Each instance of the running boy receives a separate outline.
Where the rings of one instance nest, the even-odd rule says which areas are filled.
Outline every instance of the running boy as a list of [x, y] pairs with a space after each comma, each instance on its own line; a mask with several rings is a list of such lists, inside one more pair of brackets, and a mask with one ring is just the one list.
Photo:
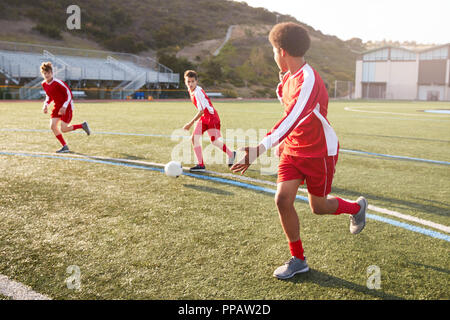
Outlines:
[[[43, 112], [48, 113], [48, 106], [53, 100], [54, 106], [51, 115], [51, 128], [56, 137], [63, 147], [55, 152], [60, 153], [65, 153], [69, 152], [69, 148], [63, 137], [61, 132], [67, 132], [79, 129], [83, 129], [90, 136], [90, 130], [86, 121], [81, 124], [77, 124], [69, 126], [70, 121], [71, 123], [73, 109], [72, 102], [72, 92], [66, 83], [53, 77], [53, 68], [51, 62], [45, 62], [40, 65], [40, 70], [44, 80], [41, 85], [46, 93], [46, 98], [43, 107]], [[61, 121], [60, 130], [57, 126]]]
[[220, 119], [209, 98], [204, 91], [198, 84], [198, 76], [196, 72], [192, 70], [187, 70], [184, 74], [185, 83], [190, 95], [191, 100], [198, 110], [197, 114], [195, 116], [191, 121], [184, 125], [183, 129], [189, 130], [193, 124], [197, 121], [192, 136], [192, 142], [194, 151], [197, 161], [197, 165], [191, 168], [190, 171], [195, 172], [205, 172], [205, 167], [202, 152], [202, 145], [201, 141], [203, 133], [207, 130], [212, 144], [228, 155], [228, 164], [231, 168], [234, 162], [236, 152], [229, 149], [226, 144], [218, 139], [221, 138], [220, 127]]
[[350, 215], [350, 233], [355, 234], [361, 232], [365, 225], [365, 217], [368, 204], [365, 198], [361, 197], [355, 202], [349, 202], [337, 197], [327, 196], [330, 192], [339, 150], [339, 145], [337, 137], [327, 118], [328, 96], [326, 88], [318, 73], [304, 61], [304, 56], [310, 45], [310, 39], [306, 29], [295, 23], [289, 22], [275, 25], [268, 36], [273, 47], [274, 58], [280, 70], [284, 75], [281, 82], [278, 86], [277, 93], [285, 107], [284, 117], [274, 126], [257, 147], [244, 147], [246, 153], [243, 159], [232, 166], [231, 170], [243, 174], [255, 159], [267, 150], [283, 143], [278, 170], [277, 189], [275, 200], [281, 223], [289, 244], [291, 259], [274, 271], [274, 276], [280, 279], [289, 279], [295, 274], [309, 271], [300, 237], [299, 221], [294, 202], [299, 186], [306, 181], [310, 207], [313, 213], [320, 215], [330, 214], [335, 215], [346, 213]]

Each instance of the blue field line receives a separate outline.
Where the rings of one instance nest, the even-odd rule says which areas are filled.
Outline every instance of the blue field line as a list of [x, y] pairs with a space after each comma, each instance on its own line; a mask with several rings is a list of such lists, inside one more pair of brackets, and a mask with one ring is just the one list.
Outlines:
[[[443, 165], [450, 165], [450, 162], [412, 157], [383, 154], [363, 151], [347, 149], [340, 149], [340, 152], [373, 156], [378, 157], [382, 157], [390, 159], [402, 160], [429, 163]], [[105, 135], [133, 136], [152, 137], [172, 138], [179, 139], [188, 139], [192, 138], [189, 135], [183, 136], [160, 134], [131, 133], [111, 132], [93, 132], [94, 134]], [[3, 128], [5, 129], [0, 129], [0, 131], [6, 131], [31, 132], [51, 132], [51, 130], [37, 129], [13, 129]], [[224, 139], [225, 142], [252, 143], [257, 144], [259, 141], [249, 141], [242, 139]], [[209, 141], [209, 138], [206, 137], [202, 139]], [[79, 131], [77, 133], [85, 133]]]
[[[58, 156], [34, 154], [10, 152], [6, 152], [0, 151], [0, 155], [22, 156], [40, 158], [44, 158], [70, 160], [94, 163], [102, 164], [106, 164], [127, 167], [147, 170], [160, 172], [164, 172], [164, 169], [160, 168], [135, 164], [131, 164], [122, 162], [117, 162], [106, 160], [102, 160], [71, 157], [62, 157]], [[367, 214], [367, 218], [370, 219], [382, 222], [431, 237], [443, 240], [450, 242], [450, 236], [428, 229], [419, 227], [402, 222], [376, 215], [372, 214]], [[185, 172], [184, 171], [183, 175], [199, 179], [212, 181], [226, 184], [266, 193], [275, 194], [276, 190], [233, 180], [210, 176]], [[296, 199], [306, 202], [308, 202], [308, 198], [297, 194]]]

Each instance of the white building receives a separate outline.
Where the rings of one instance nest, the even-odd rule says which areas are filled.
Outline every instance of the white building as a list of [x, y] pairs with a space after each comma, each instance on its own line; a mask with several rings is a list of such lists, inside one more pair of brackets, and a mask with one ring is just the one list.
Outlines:
[[450, 101], [450, 43], [444, 45], [432, 47], [425, 50], [412, 50], [400, 47], [384, 47], [368, 51], [362, 54], [361, 58], [356, 62], [355, 85], [355, 98], [378, 99], [390, 99], [395, 100], [399, 99], [410, 100], [445, 100]]

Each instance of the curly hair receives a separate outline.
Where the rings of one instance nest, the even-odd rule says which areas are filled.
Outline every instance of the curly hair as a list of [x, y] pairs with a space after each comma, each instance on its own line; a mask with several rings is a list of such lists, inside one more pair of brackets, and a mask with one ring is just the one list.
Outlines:
[[269, 40], [273, 47], [278, 49], [282, 48], [284, 50], [290, 55], [296, 57], [303, 57], [309, 48], [311, 40], [306, 29], [300, 25], [292, 22], [287, 22], [283, 23], [280, 23], [274, 26], [271, 31], [269, 35]]

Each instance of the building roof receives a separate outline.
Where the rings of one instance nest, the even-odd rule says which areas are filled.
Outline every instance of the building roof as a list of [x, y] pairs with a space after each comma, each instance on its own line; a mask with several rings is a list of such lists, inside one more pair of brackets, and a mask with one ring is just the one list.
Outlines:
[[450, 42], [446, 44], [438, 45], [428, 45], [408, 46], [401, 46], [387, 45], [365, 51], [360, 54], [364, 55], [373, 52], [385, 49], [391, 48], [396, 49], [400, 49], [416, 53], [420, 53], [429, 51], [437, 49], [448, 46], [450, 46]]

